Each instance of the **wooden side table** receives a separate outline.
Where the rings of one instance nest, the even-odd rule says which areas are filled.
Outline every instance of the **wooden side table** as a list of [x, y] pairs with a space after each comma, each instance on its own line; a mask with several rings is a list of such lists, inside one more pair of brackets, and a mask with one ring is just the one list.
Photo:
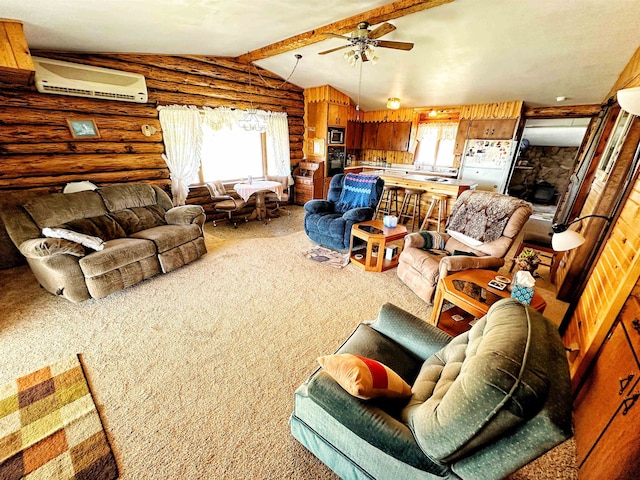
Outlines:
[[[403, 240], [407, 233], [406, 227], [400, 226], [393, 228], [384, 227], [382, 220], [374, 220], [370, 221], [354, 224], [352, 228], [350, 240], [350, 262], [366, 271], [381, 272], [388, 269], [396, 267], [398, 263], [398, 257], [403, 248], [404, 242], [398, 242], [398, 240]], [[359, 253], [359, 251], [354, 249], [354, 238], [362, 239], [366, 244], [366, 248], [365, 253]], [[394, 255], [389, 259], [386, 258], [386, 247], [390, 246], [391, 242], [396, 242], [392, 245], [397, 249]]]
[[[471, 269], [454, 273], [440, 279], [436, 290], [430, 323], [453, 335], [462, 333], [470, 328], [469, 321], [484, 316], [492, 305], [500, 299], [510, 297], [511, 293], [506, 289], [501, 291], [488, 286], [488, 282], [498, 275], [496, 271], [476, 269]], [[542, 314], [546, 306], [546, 302], [540, 294], [535, 292], [530, 306]], [[455, 307], [444, 312], [441, 311], [445, 300], [453, 303]], [[453, 318], [454, 314], [460, 316], [461, 320], [457, 321]]]

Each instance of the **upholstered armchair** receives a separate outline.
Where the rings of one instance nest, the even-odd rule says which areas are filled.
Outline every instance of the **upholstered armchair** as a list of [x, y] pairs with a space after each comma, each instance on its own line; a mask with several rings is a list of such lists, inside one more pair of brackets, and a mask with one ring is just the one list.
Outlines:
[[312, 200], [305, 203], [304, 229], [308, 237], [315, 242], [325, 247], [339, 251], [349, 250], [351, 229], [354, 223], [372, 220], [384, 186], [384, 181], [376, 176], [349, 174], [337, 174], [331, 180], [326, 200]]
[[469, 269], [482, 269], [497, 270], [504, 265], [504, 257], [532, 213], [531, 205], [526, 201], [497, 193], [474, 190], [466, 190], [457, 198], [446, 224], [445, 233], [434, 231], [423, 231], [410, 234], [405, 237], [404, 248], [399, 257], [397, 276], [420, 297], [428, 303], [432, 303], [438, 280], [453, 272]]
[[[361, 323], [334, 355], [318, 358], [325, 366], [315, 371], [295, 392], [290, 427], [293, 436], [343, 479], [409, 479], [416, 480], [457, 479], [497, 480], [505, 477], [572, 436], [572, 398], [567, 360], [557, 327], [537, 312], [513, 299], [503, 299], [495, 304], [469, 331], [453, 338], [432, 325], [390, 304], [384, 305], [373, 322]], [[335, 366], [341, 362], [361, 362], [360, 377], [345, 375]], [[369, 383], [378, 396], [365, 400], [349, 392], [352, 384], [359, 382], [365, 393]], [[395, 377], [409, 387], [396, 388]], [[385, 390], [393, 391], [393, 399]]]
[[[237, 220], [233, 218], [233, 214], [237, 214], [245, 207], [249, 206], [249, 202], [246, 202], [242, 199], [231, 196], [226, 190], [223, 183], [218, 180], [205, 184], [210, 194], [211, 198], [214, 202], [214, 210], [217, 212], [223, 212], [227, 214], [229, 221], [233, 224], [234, 228], [237, 228]], [[248, 222], [248, 216], [246, 214], [243, 221]], [[216, 221], [213, 219], [213, 225], [217, 226]]]

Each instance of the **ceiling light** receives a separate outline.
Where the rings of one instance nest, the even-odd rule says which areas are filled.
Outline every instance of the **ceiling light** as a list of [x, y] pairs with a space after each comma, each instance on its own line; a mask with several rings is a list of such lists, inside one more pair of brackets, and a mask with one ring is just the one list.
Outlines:
[[568, 99], [567, 98], [566, 96], [560, 96], [556, 97], [556, 99], [557, 102], [562, 102]]
[[266, 123], [261, 116], [259, 116], [256, 109], [254, 108], [252, 100], [253, 93], [251, 87], [251, 63], [249, 63], [249, 67], [248, 71], [249, 77], [249, 90], [250, 108], [246, 110], [246, 115], [242, 119], [238, 120], [238, 125], [242, 128], [247, 131], [251, 131], [262, 132], [266, 131]]
[[400, 108], [400, 99], [395, 97], [390, 97], [392, 98], [389, 98], [386, 105], [388, 109], [396, 110]]
[[635, 115], [640, 116], [640, 87], [635, 87], [633, 88], [629, 88], [618, 90], [617, 95], [617, 99], [619, 104], [622, 109], [631, 114]]
[[431, 110], [428, 115], [429, 117], [433, 117], [432, 118], [437, 116], [438, 112], [435, 110]]

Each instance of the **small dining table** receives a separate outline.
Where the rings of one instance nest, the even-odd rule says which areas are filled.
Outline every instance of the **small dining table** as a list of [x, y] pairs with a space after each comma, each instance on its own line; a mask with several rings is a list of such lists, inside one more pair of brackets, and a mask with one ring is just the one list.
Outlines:
[[283, 188], [280, 182], [264, 180], [256, 181], [255, 180], [250, 183], [238, 183], [234, 185], [234, 190], [246, 203], [252, 195], [255, 195], [256, 203], [256, 207], [255, 212], [258, 219], [267, 222], [269, 217], [266, 207], [265, 196], [266, 192], [273, 192], [280, 199], [283, 192]]

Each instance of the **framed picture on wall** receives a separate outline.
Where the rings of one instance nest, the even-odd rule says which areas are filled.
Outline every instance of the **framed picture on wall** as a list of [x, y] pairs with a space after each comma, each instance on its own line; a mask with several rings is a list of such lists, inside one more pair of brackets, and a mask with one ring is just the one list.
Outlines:
[[92, 119], [68, 119], [67, 121], [71, 134], [74, 139], [91, 139], [100, 138], [99, 132], [94, 120]]

